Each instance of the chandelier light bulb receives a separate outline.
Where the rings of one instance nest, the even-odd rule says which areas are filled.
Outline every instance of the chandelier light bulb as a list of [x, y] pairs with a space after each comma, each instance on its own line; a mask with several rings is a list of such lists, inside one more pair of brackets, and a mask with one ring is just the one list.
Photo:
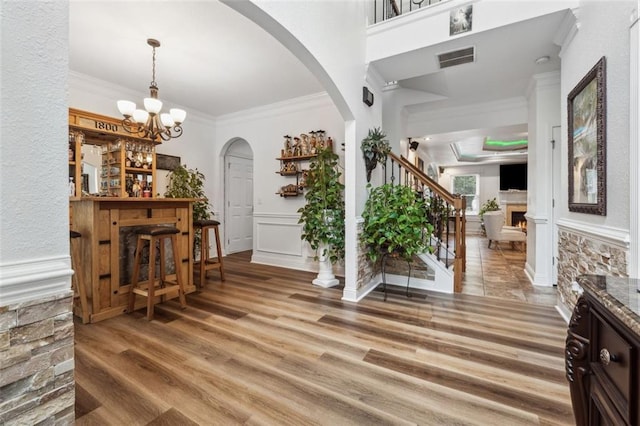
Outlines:
[[149, 113], [147, 111], [140, 109], [138, 109], [133, 112], [133, 118], [135, 122], [141, 124], [145, 124], [147, 121], [149, 117]]
[[181, 109], [174, 108], [169, 110], [172, 118], [175, 123], [179, 125], [179, 124], [183, 123], [186, 117], [186, 111], [185, 111]]
[[118, 108], [121, 114], [126, 117], [130, 117], [133, 116], [133, 113], [136, 109], [136, 104], [133, 102], [126, 100], [118, 100], [117, 103]]
[[144, 106], [146, 110], [150, 115], [154, 115], [159, 113], [162, 108], [162, 103], [160, 100], [152, 98], [144, 98]]
[[166, 113], [162, 113], [164, 114], [161, 114], [161, 121], [164, 126], [168, 128], [172, 127], [176, 124], [175, 123], [173, 119], [170, 114]]

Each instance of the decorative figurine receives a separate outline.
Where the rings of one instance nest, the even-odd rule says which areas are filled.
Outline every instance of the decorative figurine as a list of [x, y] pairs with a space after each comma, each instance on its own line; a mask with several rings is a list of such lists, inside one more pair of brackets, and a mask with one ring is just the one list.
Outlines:
[[306, 134], [302, 133], [301, 135], [300, 133], [300, 142], [299, 155], [304, 156], [308, 155], [309, 153], [309, 136]]
[[300, 156], [300, 149], [301, 151], [300, 142], [300, 138], [296, 137], [293, 138], [294, 142], [293, 143], [292, 156]]
[[141, 187], [139, 180], [136, 179], [134, 182], [132, 189], [133, 195], [133, 197], [140, 197], [141, 195], [142, 188]]
[[291, 136], [287, 135], [285, 135], [284, 138], [285, 138], [283, 154], [282, 153], [283, 158], [285, 156], [290, 156], [292, 151], [292, 145]]
[[318, 148], [324, 148], [326, 147], [325, 142], [325, 138], [324, 140], [325, 135], [325, 131], [323, 130], [318, 130], [316, 131], [317, 139], [317, 144]]

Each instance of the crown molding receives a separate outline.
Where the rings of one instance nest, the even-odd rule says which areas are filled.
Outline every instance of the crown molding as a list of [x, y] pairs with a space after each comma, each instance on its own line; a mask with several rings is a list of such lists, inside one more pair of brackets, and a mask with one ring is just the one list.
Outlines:
[[327, 92], [320, 92], [315, 94], [294, 98], [288, 100], [249, 109], [224, 115], [217, 117], [216, 122], [219, 125], [227, 125], [268, 118], [295, 113], [308, 110], [332, 106], [336, 107]]
[[493, 113], [505, 111], [510, 111], [520, 108], [528, 109], [528, 100], [524, 97], [515, 97], [506, 99], [488, 102], [452, 107], [444, 108], [432, 111], [424, 111], [411, 113], [408, 120], [409, 124], [414, 123], [422, 123], [426, 121], [449, 120], [459, 117], [467, 117], [471, 115]]
[[[116, 102], [118, 98], [141, 99], [149, 96], [147, 92], [138, 91], [104, 80], [70, 70], [69, 73], [69, 86], [80, 90], [84, 92], [93, 94], [103, 98], [113, 98], [114, 111], [117, 111]], [[203, 124], [210, 125], [216, 121], [215, 117], [186, 106], [171, 102], [172, 107], [177, 107], [186, 110], [188, 114], [187, 119], [197, 121]], [[103, 113], [106, 115], [112, 115], [108, 113]]]
[[556, 33], [553, 38], [553, 42], [561, 48], [560, 52], [557, 55], [562, 58], [566, 48], [571, 42], [579, 30], [580, 26], [578, 19], [579, 11], [579, 7], [571, 9], [567, 12]]
[[561, 80], [561, 76], [560, 71], [549, 71], [551, 72], [542, 73], [533, 75], [530, 80], [528, 86], [526, 90], [526, 99], [530, 98], [533, 91], [537, 89], [554, 88], [560, 88]]

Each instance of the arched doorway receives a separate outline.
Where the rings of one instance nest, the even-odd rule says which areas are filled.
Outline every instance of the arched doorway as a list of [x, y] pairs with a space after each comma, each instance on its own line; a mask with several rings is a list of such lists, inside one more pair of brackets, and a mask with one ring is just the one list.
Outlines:
[[253, 248], [253, 151], [247, 141], [239, 137], [230, 141], [224, 154], [224, 202], [225, 222], [224, 231], [225, 239], [224, 243], [226, 254], [250, 250]]

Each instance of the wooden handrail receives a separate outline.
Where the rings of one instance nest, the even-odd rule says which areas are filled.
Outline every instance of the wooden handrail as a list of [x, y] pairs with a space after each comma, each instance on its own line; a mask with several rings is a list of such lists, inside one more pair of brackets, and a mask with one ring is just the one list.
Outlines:
[[461, 197], [452, 194], [439, 184], [410, 162], [404, 156], [398, 156], [392, 153], [388, 153], [389, 157], [390, 157], [404, 168], [411, 172], [411, 174], [431, 189], [435, 193], [444, 199], [450, 204], [454, 205], [455, 209], [461, 209], [462, 205], [456, 206], [465, 200]]

